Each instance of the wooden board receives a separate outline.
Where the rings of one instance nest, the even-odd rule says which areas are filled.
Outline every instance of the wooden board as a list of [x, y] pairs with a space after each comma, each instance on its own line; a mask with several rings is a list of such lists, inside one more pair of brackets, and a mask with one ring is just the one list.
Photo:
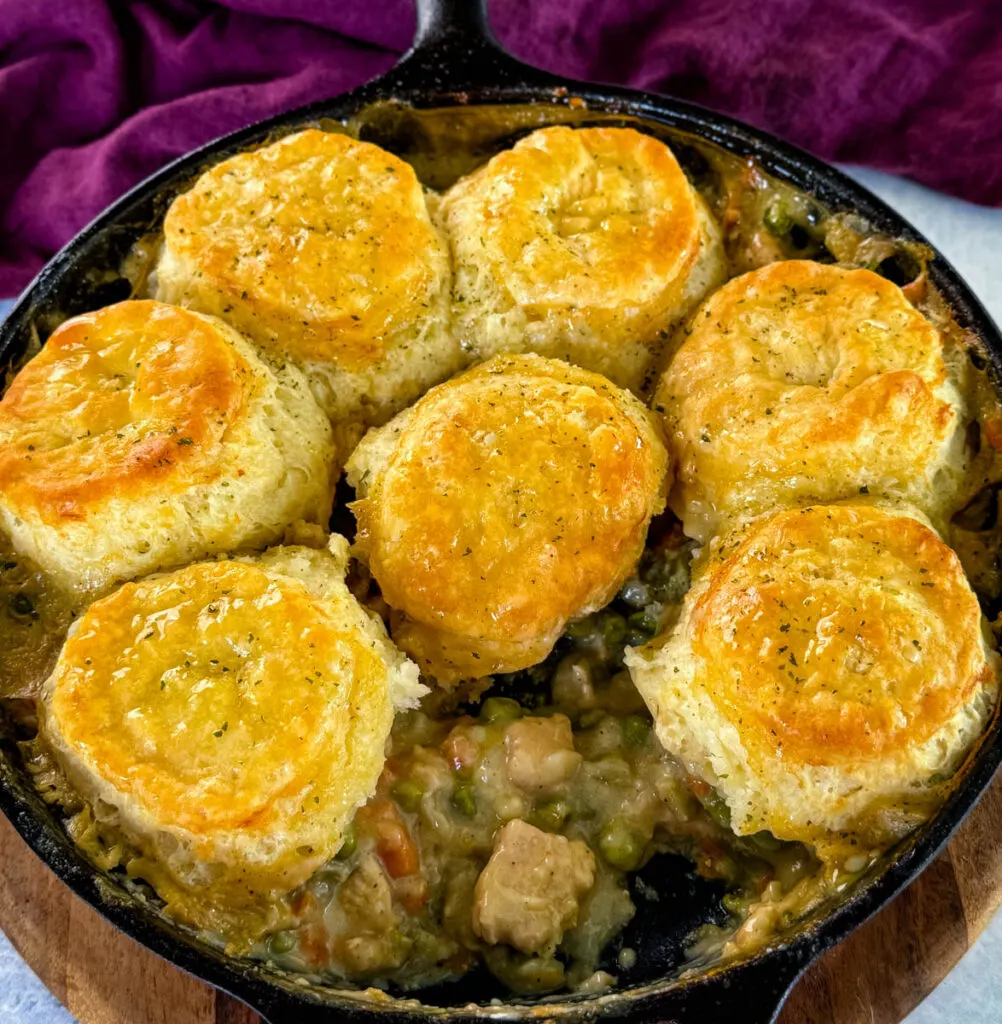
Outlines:
[[[1002, 779], [1001, 775], [943, 854], [898, 899], [812, 967], [791, 994], [779, 1024], [897, 1024], [947, 974], [986, 925], [1002, 900]], [[33, 855], [5, 820], [0, 816], [0, 926], [48, 988], [82, 1024], [257, 1024], [259, 1017], [237, 1001], [192, 978], [126, 938], [68, 890]]]

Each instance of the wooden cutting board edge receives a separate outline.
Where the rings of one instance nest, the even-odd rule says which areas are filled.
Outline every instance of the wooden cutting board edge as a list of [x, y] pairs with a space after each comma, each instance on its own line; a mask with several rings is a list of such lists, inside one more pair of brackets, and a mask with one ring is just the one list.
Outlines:
[[[1002, 780], [999, 776], [938, 859], [900, 896], [809, 969], [790, 995], [778, 1024], [898, 1024], [949, 972], [984, 929], [1002, 901]], [[65, 887], [34, 855], [0, 815], [0, 927], [44, 984], [81, 1024], [257, 1024], [259, 1016], [240, 1003], [173, 966], [120, 933]]]

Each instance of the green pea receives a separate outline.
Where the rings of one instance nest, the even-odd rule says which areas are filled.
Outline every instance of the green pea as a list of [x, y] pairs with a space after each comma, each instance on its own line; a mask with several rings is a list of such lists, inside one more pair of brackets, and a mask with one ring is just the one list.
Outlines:
[[555, 832], [560, 830], [570, 813], [570, 806], [567, 801], [557, 798], [550, 798], [539, 803], [534, 807], [533, 818], [534, 824], [545, 831]]
[[769, 232], [778, 237], [785, 236], [793, 226], [793, 219], [782, 203], [778, 200], [772, 200], [763, 212], [763, 223]]
[[584, 711], [579, 718], [579, 724], [582, 729], [589, 729], [595, 726], [604, 718], [606, 713], [601, 709], [595, 708]]
[[645, 634], [652, 636], [657, 633], [660, 626], [659, 617], [651, 610], [646, 609], [644, 610], [635, 612], [629, 616], [627, 621], [632, 629]]
[[481, 707], [479, 716], [481, 721], [488, 724], [503, 724], [522, 718], [523, 710], [519, 703], [513, 699], [501, 697], [491, 697], [484, 701]]
[[463, 784], [456, 787], [452, 796], [452, 805], [459, 813], [466, 817], [471, 818], [476, 815], [477, 807], [476, 795], [473, 786]]
[[357, 846], [357, 836], [353, 825], [347, 828], [344, 834], [341, 846], [336, 856], [337, 860], [347, 860], [354, 853]]
[[646, 843], [644, 837], [635, 829], [621, 819], [614, 818], [606, 826], [599, 839], [599, 847], [602, 855], [609, 864], [624, 871], [631, 871], [639, 867], [642, 860]]
[[663, 577], [665, 569], [664, 562], [659, 560], [653, 560], [641, 566], [640, 579], [650, 587]]
[[673, 571], [661, 577], [652, 587], [653, 596], [656, 601], [666, 604], [674, 604], [680, 602], [684, 596], [689, 586], [689, 574], [686, 568], [678, 568]]
[[729, 892], [724, 895], [721, 900], [722, 906], [731, 914], [738, 915], [744, 912], [748, 906], [750, 901], [748, 893], [739, 891]]
[[630, 630], [623, 639], [624, 646], [633, 647], [641, 646], [647, 643], [651, 638], [649, 634], [635, 630]]
[[595, 620], [589, 617], [569, 622], [565, 628], [565, 635], [572, 639], [586, 639], [591, 637], [595, 632]]
[[627, 626], [625, 618], [621, 615], [611, 612], [603, 616], [602, 629], [602, 635], [605, 642], [610, 645], [614, 646], [622, 642], [627, 632]]
[[596, 777], [605, 783], [618, 786], [625, 786], [630, 783], [632, 776], [630, 767], [624, 758], [613, 752], [600, 757], [592, 763]]
[[762, 851], [768, 853], [777, 851], [783, 848], [783, 843], [778, 839], [769, 831], [761, 831], [749, 837], [749, 841], [753, 846]]
[[412, 778], [404, 778], [395, 784], [391, 791], [393, 797], [398, 804], [405, 810], [413, 813], [419, 811], [424, 793], [424, 787], [418, 779]]
[[623, 586], [619, 594], [619, 598], [630, 607], [636, 609], [642, 609], [651, 601], [650, 587], [644, 582], [634, 577]]
[[651, 722], [643, 716], [636, 714], [631, 714], [621, 719], [621, 726], [624, 742], [627, 747], [637, 747], [642, 745], [647, 739], [650, 732]]
[[730, 828], [731, 822], [731, 816], [730, 809], [723, 797], [715, 789], [700, 799], [709, 816], [715, 823], [724, 828]]
[[275, 933], [270, 937], [268, 942], [269, 952], [274, 955], [281, 955], [289, 953], [296, 946], [296, 932], [287, 930]]
[[566, 981], [564, 964], [552, 954], [528, 955], [515, 950], [509, 946], [499, 944], [487, 947], [483, 953], [484, 960], [491, 973], [510, 989], [521, 994], [541, 994], [560, 988]]

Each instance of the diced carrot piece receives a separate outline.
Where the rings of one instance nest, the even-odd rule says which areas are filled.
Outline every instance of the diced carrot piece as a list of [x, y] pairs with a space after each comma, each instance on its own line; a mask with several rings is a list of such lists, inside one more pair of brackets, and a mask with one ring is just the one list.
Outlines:
[[428, 883], [422, 876], [414, 874], [398, 879], [394, 887], [394, 892], [398, 901], [408, 914], [417, 914], [428, 900], [430, 892]]
[[688, 788], [699, 798], [707, 796], [713, 788], [703, 780], [695, 776], [687, 775], [685, 781]]
[[1002, 416], [996, 415], [989, 418], [984, 421], [984, 430], [986, 439], [992, 448], [998, 451], [1002, 451]]
[[404, 822], [394, 804], [388, 800], [381, 799], [369, 803], [358, 814], [359, 825], [375, 839], [376, 852], [390, 877], [395, 879], [419, 873], [420, 863], [417, 848]]
[[305, 916], [308, 912], [312, 910], [315, 904], [315, 900], [312, 894], [309, 890], [303, 890], [294, 897], [291, 906], [293, 913], [300, 917]]
[[915, 279], [902, 287], [902, 292], [909, 301], [913, 303], [918, 303], [923, 301], [926, 297], [928, 289], [928, 276], [925, 270]]
[[312, 923], [300, 929], [300, 949], [308, 963], [318, 966], [325, 964], [329, 961], [331, 953], [331, 937], [322, 923]]

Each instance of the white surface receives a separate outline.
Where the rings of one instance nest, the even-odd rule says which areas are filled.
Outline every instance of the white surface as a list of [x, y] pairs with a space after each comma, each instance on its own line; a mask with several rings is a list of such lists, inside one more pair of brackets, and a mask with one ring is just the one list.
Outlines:
[[[850, 169], [851, 174], [891, 204], [927, 236], [957, 268], [988, 308], [998, 324], [1002, 324], [1002, 277], [998, 269], [1002, 264], [1002, 210], [989, 210], [933, 193], [909, 182], [866, 170]], [[997, 917], [945, 981], [907, 1018], [907, 1024], [997, 1024], [1002, 1020], [1002, 973], [997, 968], [1002, 962], [1002, 914]], [[73, 1019], [47, 991], [0, 933], [0, 1024], [73, 1024]], [[0, 316], [5, 312], [4, 304], [0, 303]]]

